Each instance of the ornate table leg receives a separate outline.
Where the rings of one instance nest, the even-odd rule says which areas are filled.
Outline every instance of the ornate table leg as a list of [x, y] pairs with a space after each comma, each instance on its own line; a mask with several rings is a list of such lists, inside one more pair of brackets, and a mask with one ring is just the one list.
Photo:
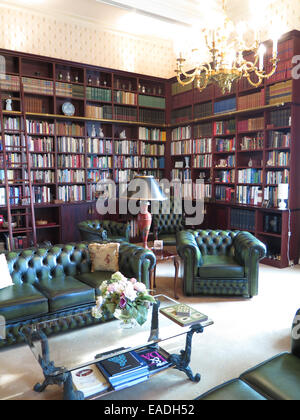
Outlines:
[[192, 344], [192, 340], [194, 333], [203, 333], [204, 328], [199, 325], [193, 325], [191, 329], [187, 334], [185, 350], [182, 350], [180, 355], [170, 355], [169, 359], [175, 366], [175, 368], [185, 373], [191, 381], [196, 382], [200, 382], [201, 378], [200, 374], [193, 375], [191, 368], [189, 367], [191, 359]]

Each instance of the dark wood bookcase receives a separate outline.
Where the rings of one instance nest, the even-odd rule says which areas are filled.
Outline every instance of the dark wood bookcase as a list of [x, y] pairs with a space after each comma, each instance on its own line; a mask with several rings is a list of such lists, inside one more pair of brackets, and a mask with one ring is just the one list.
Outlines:
[[[299, 137], [300, 81], [292, 78], [292, 57], [300, 54], [300, 32], [293, 31], [283, 36], [279, 44], [279, 64], [276, 73], [258, 88], [252, 88], [246, 80], [242, 80], [235, 84], [229, 94], [223, 95], [217, 86], [209, 85], [202, 93], [192, 85], [183, 87], [173, 78], [171, 90], [171, 126], [169, 136], [171, 147], [171, 161], [167, 168], [169, 175], [191, 180], [203, 179], [205, 184], [206, 204], [206, 216], [202, 227], [245, 230], [252, 232], [267, 245], [268, 255], [264, 263], [281, 268], [287, 267], [292, 260], [297, 264], [299, 259], [300, 205], [299, 185], [300, 179], [300, 168], [297, 161], [300, 151]], [[289, 183], [290, 189], [289, 193], [288, 210], [282, 212], [278, 208], [278, 186], [280, 182]], [[270, 57], [272, 50], [271, 42], [267, 51], [266, 60]], [[198, 198], [197, 191], [193, 191], [193, 200]]]
[[[6, 62], [6, 74], [0, 77], [1, 104], [3, 123], [1, 129], [0, 172], [0, 213], [6, 220], [11, 219], [17, 226], [0, 229], [0, 242], [10, 249], [26, 247], [49, 240], [54, 243], [80, 240], [76, 222], [96, 217], [97, 181], [109, 178], [118, 182], [128, 182], [137, 174], [150, 174], [159, 179], [164, 178], [166, 134], [166, 90], [167, 80], [103, 68], [4, 50], [0, 51]], [[26, 214], [29, 203], [23, 200], [24, 190], [29, 183], [33, 193], [32, 198], [34, 205], [34, 221], [30, 222], [19, 214]], [[29, 153], [25, 169], [14, 164], [20, 160], [24, 143], [28, 145]], [[63, 111], [63, 105], [68, 102], [74, 106], [74, 115], [66, 116]], [[29, 171], [30, 182], [15, 186], [14, 179], [25, 178]], [[18, 144], [18, 150], [10, 147], [4, 152], [3, 143], [10, 145]], [[12, 110], [7, 110], [7, 98], [12, 100]], [[8, 164], [4, 166], [4, 158]]]

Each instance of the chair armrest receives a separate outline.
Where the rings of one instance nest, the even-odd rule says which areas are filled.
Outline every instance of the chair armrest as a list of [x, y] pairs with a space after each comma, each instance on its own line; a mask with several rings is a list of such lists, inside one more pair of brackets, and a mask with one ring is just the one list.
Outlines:
[[119, 268], [121, 272], [129, 278], [136, 278], [140, 282], [144, 283], [149, 290], [150, 286], [150, 273], [156, 265], [156, 258], [153, 252], [142, 247], [127, 243], [120, 243], [119, 256]]
[[298, 357], [300, 358], [300, 308], [297, 312], [293, 321], [292, 330], [292, 344], [291, 349], [293, 354]]
[[258, 294], [258, 283], [259, 261], [266, 256], [266, 246], [249, 232], [241, 232], [236, 235], [233, 242], [233, 245], [235, 253], [235, 257], [240, 264], [245, 267], [245, 274], [248, 279], [249, 283], [249, 293], [250, 297], [254, 296]]
[[84, 223], [86, 224], [79, 224], [78, 227], [79, 230], [83, 241], [91, 241], [96, 240], [106, 241], [107, 239], [107, 230], [101, 227], [97, 228], [90, 227], [88, 224]]

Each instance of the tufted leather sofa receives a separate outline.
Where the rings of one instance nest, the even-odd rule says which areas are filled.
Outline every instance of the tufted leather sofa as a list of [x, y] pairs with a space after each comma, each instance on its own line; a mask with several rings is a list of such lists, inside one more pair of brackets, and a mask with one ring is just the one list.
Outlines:
[[266, 246], [248, 232], [212, 230], [186, 230], [177, 233], [177, 251], [184, 262], [184, 292], [187, 296], [198, 295], [241, 295], [245, 297], [252, 297], [258, 294], [258, 285], [259, 261], [266, 256]]
[[[99, 287], [104, 280], [111, 278], [112, 272], [101, 272], [91, 273], [91, 263], [88, 248], [88, 243], [77, 243], [79, 244], [56, 245], [52, 247], [16, 251], [5, 253], [14, 286], [0, 290], [0, 315], [6, 319], [6, 340], [0, 340], [0, 348], [22, 342], [23, 338], [20, 332], [21, 328], [31, 323], [54, 319], [53, 328], [49, 333], [64, 331], [70, 328], [82, 327], [97, 322], [88, 314], [81, 314], [85, 310], [94, 306]], [[150, 251], [132, 244], [120, 242], [119, 269], [128, 278], [134, 277], [149, 286], [149, 274], [156, 262], [154, 254]], [[68, 326], [63, 318], [70, 315]]]
[[300, 310], [298, 310], [294, 319], [292, 330], [292, 346], [291, 353], [285, 352], [278, 355], [246, 371], [238, 378], [227, 382], [209, 391], [197, 398], [197, 400], [204, 400], [208, 401], [223, 400], [300, 400]]
[[108, 220], [88, 220], [82, 222], [78, 224], [78, 228], [80, 232], [82, 241], [104, 241], [108, 240], [113, 241], [117, 241], [115, 240], [130, 242], [130, 223], [119, 223], [114, 221]]
[[[177, 209], [176, 205], [176, 201], [172, 197], [169, 202], [171, 203], [165, 202], [160, 203], [159, 208], [159, 214], [153, 214], [153, 220], [152, 225], [154, 236], [156, 240], [163, 240], [165, 245], [170, 245], [168, 246], [176, 245], [176, 238], [177, 232], [185, 229], [185, 219], [182, 213], [182, 208]], [[180, 200], [180, 204], [182, 204], [182, 200]]]

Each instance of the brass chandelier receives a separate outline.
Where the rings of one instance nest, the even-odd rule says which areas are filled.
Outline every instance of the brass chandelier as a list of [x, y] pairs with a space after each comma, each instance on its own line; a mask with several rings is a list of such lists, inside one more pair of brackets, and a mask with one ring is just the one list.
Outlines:
[[[186, 61], [181, 52], [177, 62], [177, 69], [175, 70], [178, 82], [184, 86], [191, 84], [195, 81], [196, 87], [202, 92], [210, 82], [217, 83], [221, 89], [223, 94], [230, 92], [234, 81], [244, 78], [246, 78], [252, 87], [258, 87], [262, 84], [263, 80], [271, 77], [276, 71], [279, 60], [277, 50], [278, 42], [278, 38], [273, 38], [273, 53], [270, 62], [272, 66], [271, 71], [267, 73], [264, 69], [264, 56], [266, 52], [266, 46], [260, 42], [258, 34], [255, 32], [255, 39], [251, 46], [246, 45], [242, 28], [235, 27], [234, 23], [226, 16], [226, 9], [225, 0], [222, 0], [222, 7], [224, 14], [224, 19], [223, 24], [216, 29], [210, 30], [206, 29], [202, 30], [205, 45], [209, 59], [201, 63], [197, 56], [203, 52], [203, 47], [191, 49], [193, 57], [196, 57], [197, 66], [193, 72], [187, 72], [183, 69]], [[248, 61], [249, 56], [251, 56], [251, 61]]]

